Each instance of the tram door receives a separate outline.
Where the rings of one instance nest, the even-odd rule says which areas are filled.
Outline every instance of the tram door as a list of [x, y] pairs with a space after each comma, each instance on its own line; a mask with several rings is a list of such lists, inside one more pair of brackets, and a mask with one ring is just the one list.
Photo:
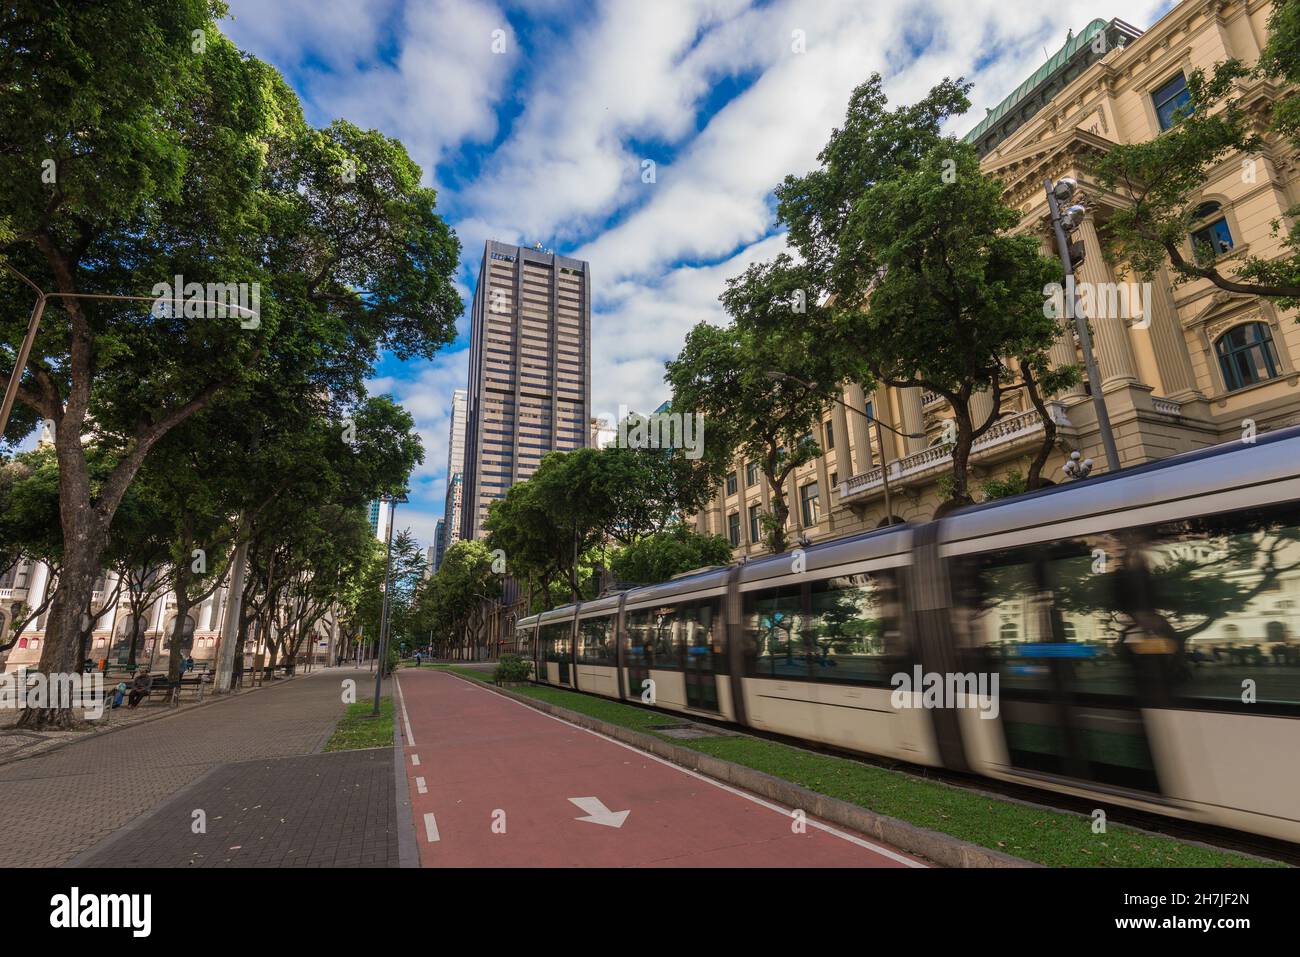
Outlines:
[[717, 677], [723, 652], [724, 621], [721, 613], [723, 598], [717, 597], [681, 605], [678, 610], [679, 625], [682, 629], [685, 649], [685, 690], [687, 707], [715, 712], [719, 710]]
[[1121, 610], [1120, 591], [1122, 557], [1119, 544], [1107, 538], [1062, 541], [991, 556], [960, 560], [957, 618], [966, 624], [964, 660], [969, 671], [996, 673], [999, 679], [999, 712], [1011, 767], [1026, 771], [1063, 776], [1135, 790], [1160, 791], [1140, 705], [1148, 685], [1131, 640], [1136, 624]]

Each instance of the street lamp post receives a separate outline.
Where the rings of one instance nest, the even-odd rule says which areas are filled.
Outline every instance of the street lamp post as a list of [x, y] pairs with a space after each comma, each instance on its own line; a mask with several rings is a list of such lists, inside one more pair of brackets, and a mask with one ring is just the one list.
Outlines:
[[[1068, 290], [1070, 299], [1068, 306], [1074, 322], [1085, 364], [1089, 387], [1108, 464], [1108, 471], [1117, 471], [1121, 466], [1101, 385], [1101, 380], [1093, 351], [1087, 317], [1081, 315], [1073, 296], [1072, 290]], [[1050, 179], [1045, 180], [1045, 190], [1059, 254], [1067, 279], [1074, 276], [1075, 261], [1072, 257], [1066, 227], [1076, 228], [1084, 212], [1083, 206], [1075, 205], [1062, 212], [1060, 203], [1070, 201], [1077, 185], [1073, 179], [1066, 177], [1054, 184]]]
[[[875, 426], [876, 438], [881, 454], [881, 472], [886, 514], [886, 525], [894, 524], [891, 489], [889, 483], [889, 462], [886, 456], [882, 431], [882, 426], [902, 438], [925, 438], [924, 433], [913, 433], [903, 432], [885, 424], [880, 420], [864, 410], [857, 409], [838, 396], [831, 396], [832, 401], [862, 416]], [[788, 374], [769, 369], [765, 376], [774, 381], [789, 380], [811, 390], [815, 389], [815, 385]]]
[[377, 717], [380, 713], [380, 699], [383, 671], [385, 665], [389, 625], [389, 619], [392, 560], [391, 562], [392, 538], [396, 505], [407, 501], [406, 496], [393, 496], [383, 495], [380, 500], [390, 504], [390, 508], [386, 538], [386, 568], [384, 592], [382, 605], [378, 653], [375, 670], [376, 676], [374, 701], [371, 717]]

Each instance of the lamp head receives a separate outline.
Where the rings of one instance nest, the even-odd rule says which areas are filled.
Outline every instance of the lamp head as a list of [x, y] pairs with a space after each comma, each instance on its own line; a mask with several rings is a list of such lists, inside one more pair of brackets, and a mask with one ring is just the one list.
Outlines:
[[1063, 177], [1054, 184], [1053, 188], [1053, 192], [1057, 200], [1061, 202], [1066, 202], [1072, 197], [1077, 187], [1077, 182], [1074, 178], [1068, 177]]

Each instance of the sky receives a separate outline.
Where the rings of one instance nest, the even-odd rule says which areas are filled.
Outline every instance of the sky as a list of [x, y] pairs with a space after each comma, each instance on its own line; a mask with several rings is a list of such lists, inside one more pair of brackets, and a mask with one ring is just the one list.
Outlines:
[[773, 187], [788, 173], [805, 173], [844, 114], [852, 88], [880, 71], [892, 103], [911, 103], [946, 75], [973, 80], [972, 110], [948, 131], [961, 136], [1090, 20], [1118, 16], [1144, 30], [1173, 5], [1167, 0], [1028, 0], [606, 0], [229, 0], [231, 15], [222, 28], [242, 49], [276, 66], [301, 97], [308, 120], [321, 127], [338, 117], [400, 139], [438, 193], [438, 209], [459, 235], [463, 250], [456, 282], [466, 306], [455, 343], [427, 362], [384, 358], [368, 388], [391, 396], [411, 412], [426, 450], [396, 524], [429, 545], [443, 511], [451, 392], [467, 385], [468, 312], [486, 239], [544, 247], [591, 263], [593, 412], [611, 417], [622, 406], [649, 411], [668, 397], [662, 366], [680, 350], [688, 330], [699, 321], [725, 322], [718, 298], [727, 279], [785, 250], [785, 237], [774, 221]]

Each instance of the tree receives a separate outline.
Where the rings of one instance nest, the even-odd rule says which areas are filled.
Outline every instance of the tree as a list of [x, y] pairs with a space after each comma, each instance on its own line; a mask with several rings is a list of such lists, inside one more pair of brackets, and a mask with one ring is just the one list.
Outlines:
[[[1300, 7], [1291, 2], [1276, 2], [1269, 19], [1269, 39], [1253, 71], [1234, 59], [1217, 64], [1209, 72], [1197, 68], [1187, 79], [1189, 99], [1174, 115], [1174, 125], [1153, 139], [1142, 143], [1117, 145], [1098, 161], [1096, 172], [1101, 186], [1120, 193], [1129, 203], [1114, 213], [1102, 231], [1111, 255], [1147, 279], [1168, 260], [1178, 283], [1204, 278], [1222, 290], [1278, 299], [1285, 309], [1300, 304], [1300, 238], [1280, 220], [1273, 223], [1273, 233], [1281, 239], [1282, 252], [1270, 260], [1248, 252], [1226, 274], [1215, 250], [1199, 245], [1189, 259], [1183, 252], [1201, 205], [1200, 194], [1215, 168], [1232, 153], [1241, 154], [1242, 176], [1257, 175], [1258, 154], [1272, 152], [1278, 139], [1300, 149], [1300, 99], [1293, 90], [1300, 81]], [[1242, 82], [1263, 79], [1276, 84], [1260, 88]], [[1287, 211], [1288, 220], [1300, 212], [1295, 206]]]
[[637, 538], [615, 553], [610, 567], [620, 581], [644, 584], [657, 583], [691, 570], [730, 563], [733, 549], [727, 539], [719, 535], [700, 535], [683, 523], [677, 522], [663, 529]]
[[434, 643], [444, 655], [453, 647], [477, 649], [482, 643], [480, 633], [485, 605], [500, 595], [502, 577], [487, 544], [477, 540], [460, 540], [448, 548], [437, 573], [429, 579], [420, 592], [416, 618], [422, 631], [426, 629], [435, 635]]
[[[40, 665], [45, 672], [72, 672], [80, 666], [75, 637], [121, 500], [149, 453], [166, 434], [225, 395], [255, 383], [269, 369], [292, 368], [324, 413], [359, 398], [380, 350], [427, 357], [452, 338], [461, 304], [451, 282], [460, 244], [435, 212], [434, 192], [419, 185], [420, 171], [396, 141], [340, 121], [321, 131], [306, 127], [296, 97], [272, 67], [240, 53], [215, 25], [226, 7], [216, 0], [124, 0], [50, 7], [28, 1], [7, 5], [0, 30], [0, 81], [8, 92], [0, 111], [0, 213], [13, 235], [0, 251], [16, 268], [64, 298], [52, 299], [19, 392], [19, 402], [53, 424], [59, 469], [63, 566]], [[179, 274], [189, 283], [258, 284], [261, 303], [256, 323], [214, 307], [146, 309], [143, 304], [68, 296], [143, 294]], [[98, 434], [116, 441], [122, 455], [104, 482], [92, 483], [82, 443], [92, 421]], [[0, 321], [0, 343], [18, 343], [26, 318], [9, 309]], [[26, 724], [69, 723], [70, 713], [33, 709], [22, 716]], [[0, 289], [14, 302], [29, 300], [29, 289], [7, 274]]]
[[[680, 355], [667, 363], [665, 378], [672, 388], [672, 408], [704, 415], [706, 453], [699, 466], [717, 482], [738, 451], [749, 461], [757, 463], [768, 484], [772, 511], [763, 517], [769, 549], [778, 553], [786, 550], [789, 507], [786, 495], [787, 478], [800, 466], [822, 454], [815, 435], [842, 377], [830, 350], [819, 345], [810, 333], [824, 307], [817, 305], [812, 273], [783, 254], [770, 264], [754, 264], [742, 276], [731, 279], [721, 299], [734, 323], [723, 328], [701, 322], [689, 332]], [[791, 377], [774, 382], [771, 371]]]
[[[996, 422], [1004, 392], [1019, 378], [1047, 424], [1051, 422], [1041, 398], [1063, 387], [1077, 371], [1048, 369], [1047, 352], [1059, 332], [1056, 319], [1044, 314], [1042, 288], [1059, 278], [1059, 265], [1039, 252], [1036, 238], [1010, 235], [1020, 216], [1002, 200], [1003, 184], [982, 175], [974, 147], [938, 133], [943, 121], [967, 110], [969, 83], [945, 79], [917, 104], [888, 110], [878, 74], [854, 91], [843, 128], [835, 130], [819, 157], [821, 167], [802, 177], [788, 177], [777, 190], [779, 218], [789, 226], [791, 240], [807, 264], [811, 284], [827, 294], [827, 308], [809, 313], [819, 347], [830, 352], [841, 368], [838, 378], [869, 379], [899, 389], [920, 388], [942, 395], [953, 412], [952, 477], [947, 508], [970, 502], [968, 465], [972, 444]], [[977, 415], [972, 399], [987, 392], [988, 411]], [[1035, 481], [1043, 463], [1035, 461]]]

